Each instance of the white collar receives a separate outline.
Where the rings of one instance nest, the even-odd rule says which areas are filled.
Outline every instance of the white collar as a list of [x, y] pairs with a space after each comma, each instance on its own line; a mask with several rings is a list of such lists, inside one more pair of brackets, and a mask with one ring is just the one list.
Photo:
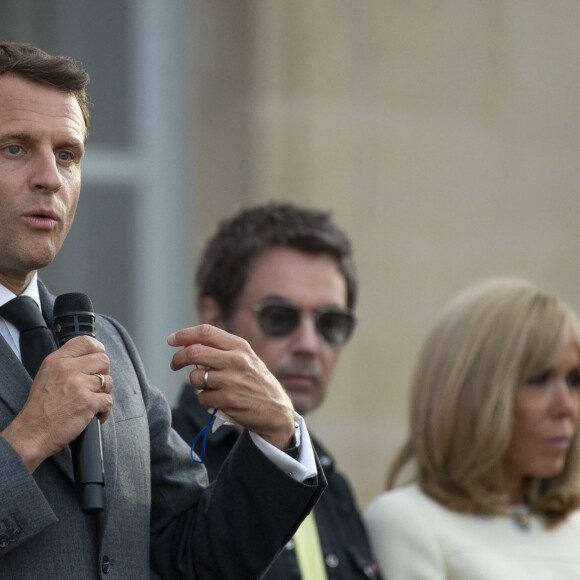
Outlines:
[[[41, 310], [40, 297], [38, 287], [38, 278], [36, 272], [27, 288], [23, 291], [21, 295], [26, 296], [33, 298]], [[4, 304], [10, 300], [17, 296], [10, 290], [4, 286], [0, 284], [0, 306]]]

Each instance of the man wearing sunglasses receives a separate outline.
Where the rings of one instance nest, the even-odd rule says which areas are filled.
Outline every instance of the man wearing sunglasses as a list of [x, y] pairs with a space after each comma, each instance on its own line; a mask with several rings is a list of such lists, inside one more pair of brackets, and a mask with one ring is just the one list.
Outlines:
[[[355, 326], [354, 306], [356, 301], [357, 287], [350, 242], [347, 237], [331, 220], [328, 214], [287, 204], [272, 203], [244, 210], [220, 224], [217, 232], [207, 243], [197, 270], [196, 279], [198, 306], [201, 320], [244, 338], [286, 390], [297, 412], [303, 417], [321, 405], [327, 393], [332, 375], [343, 346], [348, 340]], [[380, 577], [352, 494], [345, 478], [335, 470], [332, 458], [319, 442], [313, 441], [328, 481], [328, 487], [315, 508], [265, 576], [267, 580], [321, 579], [328, 580], [351, 580]], [[208, 412], [197, 400], [196, 392], [186, 384], [173, 415], [173, 426], [190, 445], [208, 422]], [[215, 477], [242, 430], [236, 425], [225, 425], [206, 438], [205, 463], [211, 480]], [[206, 388], [219, 387], [219, 375], [209, 370]]]

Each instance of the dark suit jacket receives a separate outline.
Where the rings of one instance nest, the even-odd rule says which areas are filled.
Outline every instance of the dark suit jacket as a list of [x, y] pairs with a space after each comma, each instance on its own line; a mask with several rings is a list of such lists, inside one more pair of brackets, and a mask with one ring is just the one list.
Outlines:
[[[83, 580], [100, 577], [141, 580], [149, 577], [150, 564], [160, 577], [221, 580], [258, 578], [291, 536], [318, 498], [325, 484], [323, 475], [310, 483], [301, 484], [291, 479], [274, 465], [256, 448], [247, 433], [240, 441], [217, 481], [208, 488], [205, 468], [191, 461], [189, 448], [170, 427], [170, 409], [161, 392], [148, 383], [140, 358], [129, 336], [119, 323], [108, 317], [96, 316], [96, 337], [104, 344], [111, 363], [114, 404], [112, 414], [102, 426], [105, 479], [105, 508], [100, 516], [83, 515], [73, 482], [71, 455], [68, 447], [30, 473], [9, 444], [0, 436], [0, 577], [12, 580], [46, 578]], [[0, 336], [0, 430], [10, 423], [25, 403], [32, 380], [7, 343]], [[54, 299], [39, 282], [43, 312], [50, 326]]]

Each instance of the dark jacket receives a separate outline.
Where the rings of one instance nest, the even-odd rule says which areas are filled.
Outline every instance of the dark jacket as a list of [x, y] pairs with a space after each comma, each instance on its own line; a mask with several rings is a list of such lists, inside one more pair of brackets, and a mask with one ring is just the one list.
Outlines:
[[[376, 561], [372, 555], [366, 532], [358, 512], [352, 492], [345, 478], [335, 470], [333, 459], [317, 440], [312, 440], [328, 481], [328, 486], [315, 507], [314, 511], [325, 561], [328, 580], [354, 580], [372, 578], [376, 580], [381, 578]], [[178, 405], [173, 411], [173, 426], [189, 445], [202, 428], [206, 426], [210, 416], [207, 410], [198, 403], [195, 391], [190, 385], [186, 385], [182, 391]], [[211, 481], [214, 479], [238, 437], [238, 433], [235, 427], [225, 425], [207, 437], [205, 463]], [[264, 577], [265, 580], [297, 580], [301, 578], [292, 540], [290, 541]], [[200, 445], [196, 444], [196, 450], [199, 454]]]

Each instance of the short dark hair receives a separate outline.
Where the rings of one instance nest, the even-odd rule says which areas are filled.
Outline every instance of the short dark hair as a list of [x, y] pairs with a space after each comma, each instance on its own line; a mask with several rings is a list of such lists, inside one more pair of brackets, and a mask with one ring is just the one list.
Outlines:
[[327, 212], [297, 207], [291, 204], [270, 202], [266, 204], [244, 209], [232, 217], [221, 222], [215, 235], [207, 241], [195, 277], [198, 303], [205, 297], [212, 297], [218, 304], [226, 321], [232, 316], [238, 296], [245, 285], [249, 262], [262, 251], [271, 247], [286, 247], [309, 254], [327, 254], [333, 257], [346, 282], [348, 307], [354, 309], [357, 296], [357, 283], [350, 241], [344, 232], [335, 225]]
[[68, 57], [51, 55], [28, 43], [0, 42], [0, 76], [10, 73], [37, 83], [50, 86], [64, 93], [72, 94], [76, 99], [81, 109], [87, 133], [89, 128], [89, 104], [86, 90], [89, 80], [89, 76], [86, 70], [82, 69], [72, 58]]

